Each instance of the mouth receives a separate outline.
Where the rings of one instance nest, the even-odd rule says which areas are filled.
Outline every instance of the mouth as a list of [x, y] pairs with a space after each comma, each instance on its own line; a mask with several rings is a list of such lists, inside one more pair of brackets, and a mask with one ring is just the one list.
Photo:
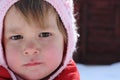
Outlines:
[[33, 63], [29, 63], [22, 65], [28, 67], [33, 66], [37, 66], [41, 64], [40, 62], [31, 62]]

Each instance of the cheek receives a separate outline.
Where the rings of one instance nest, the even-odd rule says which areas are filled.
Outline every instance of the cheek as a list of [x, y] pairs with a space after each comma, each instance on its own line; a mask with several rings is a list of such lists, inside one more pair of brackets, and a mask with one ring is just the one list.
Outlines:
[[10, 45], [6, 45], [5, 49], [6, 55], [13, 55], [13, 56], [17, 54], [21, 51], [21, 47], [19, 46]]
[[21, 65], [23, 62], [20, 55], [19, 56], [20, 52], [19, 54], [19, 48], [10, 48], [6, 50], [6, 61], [9, 67], [10, 68], [14, 71], [19, 70]]
[[51, 61], [51, 63], [58, 62], [58, 63], [62, 61], [63, 53], [63, 43], [60, 44], [56, 43], [48, 43], [50, 44], [46, 46], [48, 47], [44, 48], [44, 52], [42, 53], [47, 57], [45, 57], [49, 64]]
[[13, 46], [8, 46], [7, 44], [5, 52], [7, 62], [9, 63], [13, 63], [14, 60], [14, 62], [19, 61], [20, 54], [19, 56], [20, 52], [20, 48]]

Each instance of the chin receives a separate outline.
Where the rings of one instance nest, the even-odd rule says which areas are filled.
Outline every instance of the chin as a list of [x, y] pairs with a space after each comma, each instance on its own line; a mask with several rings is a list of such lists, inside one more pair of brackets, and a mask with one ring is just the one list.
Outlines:
[[25, 80], [39, 80], [43, 78], [45, 78], [39, 75], [28, 75], [26, 76], [22, 76], [21, 78]]
[[42, 79], [42, 78], [34, 76], [35, 77], [30, 77], [22, 78], [25, 80], [38, 80]]

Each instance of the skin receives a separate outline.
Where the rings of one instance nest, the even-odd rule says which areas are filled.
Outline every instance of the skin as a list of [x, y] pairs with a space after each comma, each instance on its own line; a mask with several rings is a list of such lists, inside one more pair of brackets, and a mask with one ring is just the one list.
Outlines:
[[41, 28], [42, 25], [40, 25], [33, 21], [30, 23], [29, 24], [26, 20], [14, 6], [10, 8], [10, 9], [6, 15], [4, 23], [4, 43], [5, 51], [6, 61], [10, 69], [21, 78], [23, 79], [32, 80], [36, 80], [41, 79], [47, 76], [57, 69], [60, 64], [61, 64], [63, 55], [64, 41], [62, 33], [59, 31], [58, 26], [56, 20], [56, 15], [55, 17], [54, 13], [48, 13], [47, 18], [46, 16], [45, 23], [46, 23], [44, 26], [48, 28]]

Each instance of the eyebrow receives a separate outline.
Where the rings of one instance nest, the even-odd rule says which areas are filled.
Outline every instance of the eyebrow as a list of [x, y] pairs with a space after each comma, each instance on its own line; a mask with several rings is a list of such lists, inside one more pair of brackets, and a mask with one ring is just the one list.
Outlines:
[[10, 28], [9, 27], [9, 31], [8, 29], [7, 32], [12, 33], [16, 33], [20, 31], [21, 29], [17, 27], [16, 28], [14, 27]]

